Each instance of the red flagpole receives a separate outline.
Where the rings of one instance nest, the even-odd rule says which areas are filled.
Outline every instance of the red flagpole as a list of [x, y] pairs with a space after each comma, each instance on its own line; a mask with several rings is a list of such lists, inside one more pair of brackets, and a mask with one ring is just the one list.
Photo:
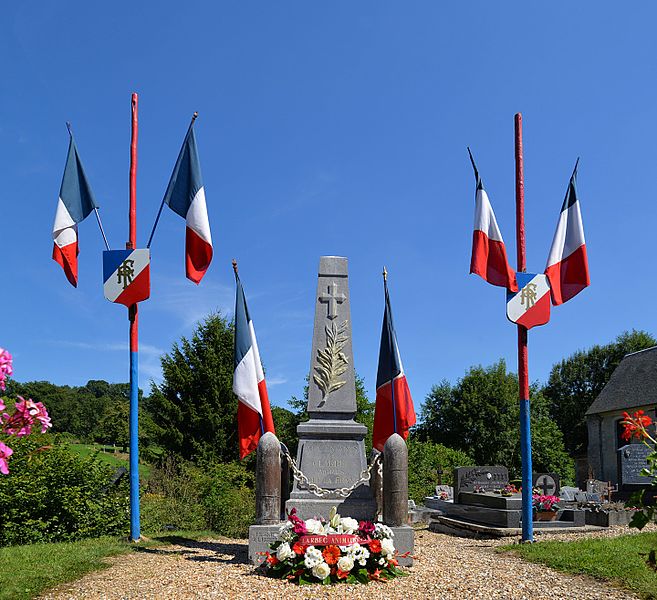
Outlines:
[[[527, 329], [521, 325], [517, 325], [518, 335], [518, 370], [520, 413], [520, 426], [522, 469], [522, 541], [527, 542], [533, 542], [532, 478], [532, 463], [529, 392]], [[515, 116], [515, 165], [516, 187], [516, 225], [517, 247], [517, 272], [526, 272], [525, 224], [524, 219], [524, 186], [522, 132], [522, 115], [518, 112]]]
[[[138, 304], [134, 304], [127, 308], [130, 324], [130, 483], [131, 529], [131, 539], [137, 542], [140, 538], [139, 474], [138, 433]], [[129, 238], [125, 249], [136, 249], [136, 185], [137, 163], [138, 115], [138, 94], [133, 92], [131, 102], [132, 110], [129, 182]]]

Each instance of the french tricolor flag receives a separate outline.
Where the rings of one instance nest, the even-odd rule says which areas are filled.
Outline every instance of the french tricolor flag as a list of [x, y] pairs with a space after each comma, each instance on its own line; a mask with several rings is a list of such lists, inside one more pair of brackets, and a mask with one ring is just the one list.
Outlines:
[[513, 292], [517, 292], [518, 288], [515, 271], [509, 266], [505, 245], [487, 194], [484, 188], [473, 158], [468, 148], [476, 179], [476, 201], [472, 250], [470, 272], [479, 275], [486, 281], [494, 285], [504, 287]]
[[67, 160], [61, 185], [52, 234], [54, 242], [52, 258], [61, 265], [69, 282], [77, 288], [78, 278], [78, 223], [82, 222], [97, 206], [82, 165], [73, 136], [71, 133], [70, 138]]
[[175, 212], [186, 219], [186, 277], [197, 284], [201, 281], [210, 264], [213, 254], [212, 242], [204, 189], [193, 125], [192, 121], [184, 141], [165, 194], [164, 201]]
[[249, 314], [244, 293], [240, 279], [235, 268], [236, 286], [235, 335], [233, 391], [238, 396], [238, 431], [240, 458], [242, 459], [256, 449], [261, 435], [267, 432], [275, 432], [265, 379], [260, 357], [253, 323]]
[[590, 284], [587, 253], [580, 207], [576, 189], [577, 160], [562, 207], [547, 263], [545, 272], [550, 282], [553, 304], [558, 305], [568, 301]]
[[376, 397], [373, 432], [373, 447], [382, 452], [386, 441], [393, 433], [397, 433], [407, 440], [410, 428], [417, 422], [413, 403], [400, 356], [393, 322], [387, 283], [384, 276], [385, 304], [376, 385]]

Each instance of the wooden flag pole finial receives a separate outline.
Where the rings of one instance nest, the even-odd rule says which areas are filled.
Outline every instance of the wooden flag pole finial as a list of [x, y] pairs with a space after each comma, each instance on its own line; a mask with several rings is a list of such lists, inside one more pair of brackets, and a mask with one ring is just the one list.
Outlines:
[[235, 274], [237, 275], [238, 273], [238, 265], [236, 259], [232, 259], [232, 266]]
[[196, 111], [193, 113], [192, 120], [192, 124], [197, 119], [199, 114], [198, 111]]

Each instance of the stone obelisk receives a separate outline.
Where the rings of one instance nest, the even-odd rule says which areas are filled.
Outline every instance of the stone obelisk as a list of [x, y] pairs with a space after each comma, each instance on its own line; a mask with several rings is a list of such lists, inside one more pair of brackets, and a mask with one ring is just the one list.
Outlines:
[[[365, 426], [354, 421], [356, 410], [355, 380], [351, 328], [347, 258], [326, 255], [320, 259], [315, 307], [315, 315], [309, 381], [308, 406], [309, 420], [300, 424], [297, 429], [299, 443], [296, 461], [298, 466], [310, 483], [326, 490], [348, 488], [358, 481], [367, 466], [364, 443], [367, 430]], [[302, 519], [318, 516], [328, 517], [331, 508], [335, 506], [340, 514], [359, 519], [373, 519], [377, 507], [368, 481], [360, 484], [345, 498], [335, 493], [321, 499], [310, 490], [309, 486], [295, 478], [293, 489], [285, 508], [289, 510], [294, 506]]]

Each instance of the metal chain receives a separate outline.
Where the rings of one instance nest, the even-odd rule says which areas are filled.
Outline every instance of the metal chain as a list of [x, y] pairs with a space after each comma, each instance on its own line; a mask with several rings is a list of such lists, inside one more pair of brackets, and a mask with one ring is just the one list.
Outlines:
[[327, 489], [321, 487], [309, 481], [307, 477], [299, 468], [286, 447], [282, 444], [282, 454], [287, 460], [294, 474], [294, 479], [298, 482], [299, 487], [303, 487], [319, 498], [325, 498], [331, 495], [336, 494], [341, 497], [346, 498], [360, 485], [370, 481], [372, 469], [378, 465], [378, 474], [382, 477], [382, 454], [377, 455], [369, 466], [361, 472], [360, 477], [353, 485], [347, 488]]

